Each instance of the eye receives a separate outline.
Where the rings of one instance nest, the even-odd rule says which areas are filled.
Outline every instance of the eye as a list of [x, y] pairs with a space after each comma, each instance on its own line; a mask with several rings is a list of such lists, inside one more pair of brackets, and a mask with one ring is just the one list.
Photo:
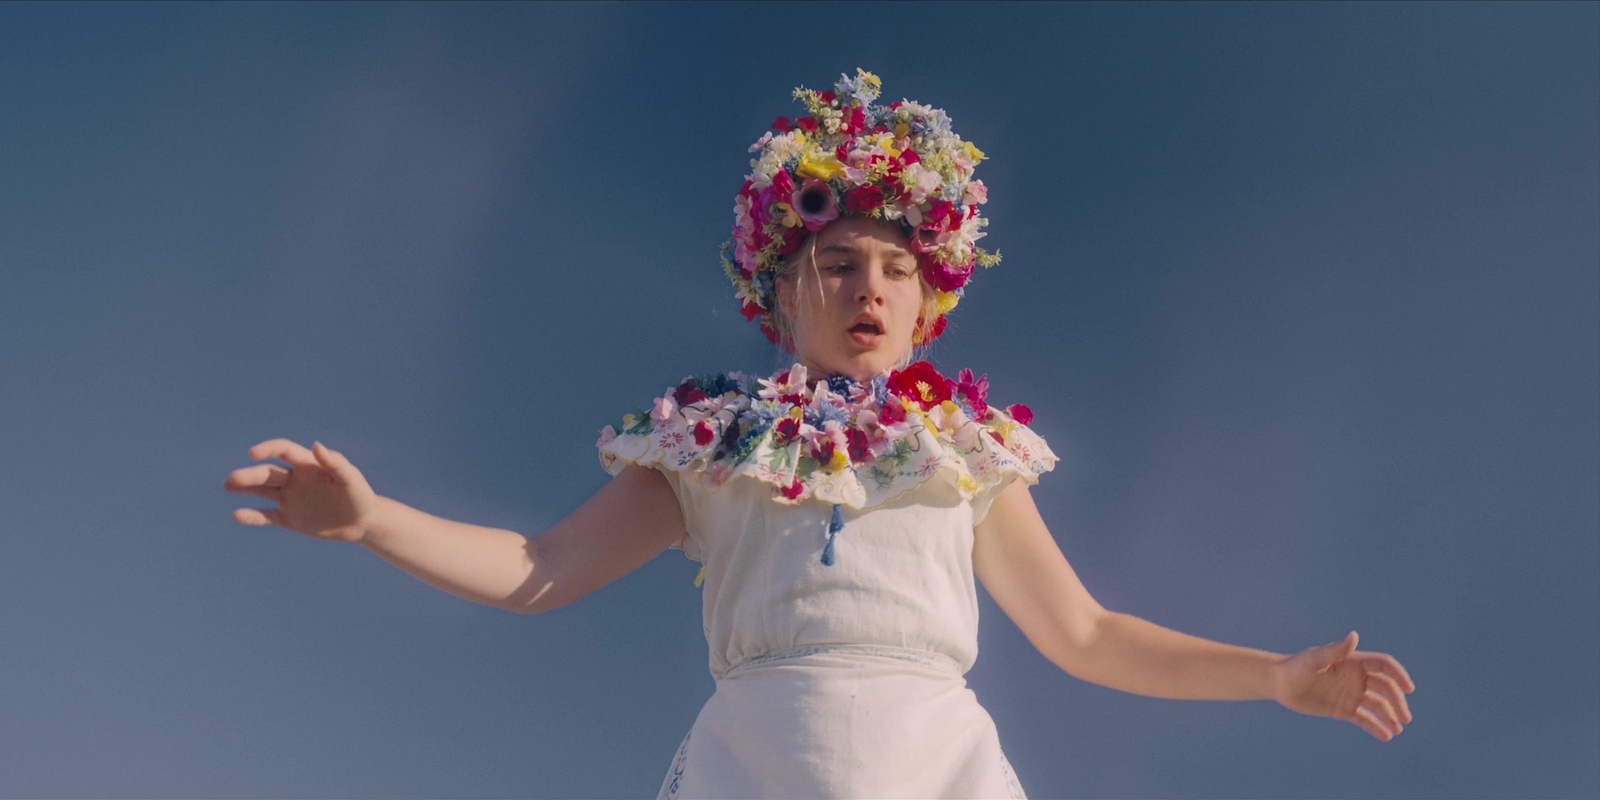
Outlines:
[[910, 277], [913, 273], [911, 269], [902, 265], [896, 264], [886, 267], [886, 273], [889, 277], [897, 279], [904, 279]]
[[831, 265], [825, 268], [825, 271], [834, 275], [843, 275], [851, 273], [855, 270], [855, 265], [847, 262], [842, 262]]

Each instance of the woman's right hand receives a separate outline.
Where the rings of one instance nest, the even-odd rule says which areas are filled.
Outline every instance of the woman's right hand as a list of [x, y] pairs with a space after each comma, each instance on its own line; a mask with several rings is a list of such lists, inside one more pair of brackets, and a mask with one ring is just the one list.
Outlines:
[[255, 445], [248, 453], [255, 459], [279, 458], [292, 466], [286, 469], [276, 464], [261, 464], [234, 470], [223, 483], [227, 491], [261, 497], [279, 503], [276, 509], [238, 508], [233, 513], [234, 520], [247, 525], [274, 524], [315, 538], [354, 542], [362, 542], [377, 506], [377, 496], [359, 470], [341, 454], [316, 442], [310, 450], [288, 439], [273, 439]]

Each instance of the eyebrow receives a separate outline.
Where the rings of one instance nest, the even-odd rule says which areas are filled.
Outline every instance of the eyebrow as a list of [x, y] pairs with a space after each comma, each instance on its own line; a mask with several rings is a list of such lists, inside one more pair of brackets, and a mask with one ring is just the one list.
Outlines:
[[[863, 253], [862, 249], [851, 245], [843, 244], [832, 244], [818, 249], [817, 253], [819, 256], [833, 252], [859, 256]], [[892, 261], [898, 261], [904, 263], [914, 263], [914, 259], [903, 253], [896, 252], [889, 255], [885, 260]]]

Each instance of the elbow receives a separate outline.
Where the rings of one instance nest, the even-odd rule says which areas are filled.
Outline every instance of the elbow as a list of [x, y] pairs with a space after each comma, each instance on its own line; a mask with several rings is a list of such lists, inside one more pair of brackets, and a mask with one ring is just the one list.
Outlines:
[[1044, 656], [1068, 674], [1081, 679], [1086, 674], [1087, 664], [1091, 661], [1105, 620], [1115, 614], [1097, 605], [1059, 621], [1051, 638], [1039, 648]]
[[562, 584], [557, 579], [557, 561], [539, 545], [538, 537], [529, 537], [523, 549], [525, 577], [519, 586], [496, 605], [502, 608], [523, 615], [535, 615], [569, 605], [574, 599], [562, 597], [557, 588]]

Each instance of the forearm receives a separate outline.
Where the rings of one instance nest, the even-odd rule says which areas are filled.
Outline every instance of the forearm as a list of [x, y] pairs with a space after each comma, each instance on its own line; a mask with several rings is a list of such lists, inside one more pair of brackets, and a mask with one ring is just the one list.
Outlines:
[[1062, 665], [1071, 675], [1090, 682], [1139, 695], [1175, 699], [1249, 700], [1274, 699], [1274, 669], [1285, 656], [1261, 650], [1228, 645], [1184, 634], [1125, 613], [1107, 612], [1098, 621], [1093, 636], [1071, 664]]
[[531, 539], [512, 531], [469, 524], [437, 517], [380, 495], [377, 509], [360, 544], [395, 566], [434, 587], [473, 602], [528, 613], [535, 611], [528, 595], [537, 594], [535, 552]]

